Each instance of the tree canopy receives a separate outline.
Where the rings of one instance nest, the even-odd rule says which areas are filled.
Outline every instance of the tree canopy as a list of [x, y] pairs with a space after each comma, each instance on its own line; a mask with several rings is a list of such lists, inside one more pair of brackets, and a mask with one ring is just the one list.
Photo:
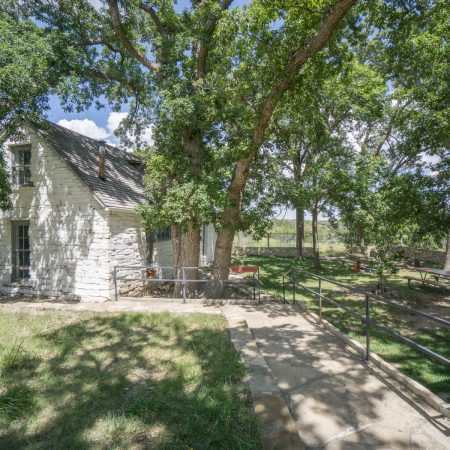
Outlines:
[[[313, 198], [364, 228], [372, 219], [367, 214], [375, 192], [384, 192], [395, 176], [413, 173], [424, 157], [436, 156], [443, 162], [448, 151], [448, 41], [446, 33], [447, 2], [440, 0], [377, 1], [351, 0], [307, 0], [303, 2], [254, 0], [244, 7], [233, 7], [233, 0], [193, 0], [182, 6], [171, 0], [103, 0], [95, 3], [84, 0], [9, 0], [2, 5], [0, 49], [1, 117], [4, 135], [12, 132], [20, 117], [45, 113], [50, 93], [57, 94], [65, 108], [80, 110], [107, 103], [116, 111], [129, 104], [129, 113], [117, 132], [125, 145], [135, 145], [148, 160], [145, 186], [150, 202], [140, 208], [149, 229], [171, 226], [178, 263], [197, 266], [201, 224], [212, 222], [218, 231], [215, 266], [229, 265], [233, 237], [236, 230], [250, 229], [257, 233], [265, 229], [272, 209], [281, 198], [291, 205], [302, 203], [305, 208]], [[279, 175], [287, 156], [292, 159], [293, 140], [314, 157], [301, 184]], [[146, 148], [139, 139], [144, 128], [153, 125], [155, 142], [153, 148]], [[7, 178], [0, 169], [2, 199], [8, 199]]]

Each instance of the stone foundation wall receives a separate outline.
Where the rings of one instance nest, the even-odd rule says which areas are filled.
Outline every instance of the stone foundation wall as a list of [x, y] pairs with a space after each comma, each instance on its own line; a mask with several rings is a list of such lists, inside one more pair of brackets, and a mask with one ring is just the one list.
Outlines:
[[[268, 256], [291, 257], [297, 256], [296, 248], [274, 247], [233, 247], [233, 253], [238, 255], [259, 256]], [[391, 249], [395, 252], [403, 250], [405, 253], [405, 259], [413, 259], [416, 257], [421, 261], [435, 262], [433, 263], [444, 265], [445, 261], [445, 252], [432, 250], [426, 251], [418, 251], [416, 252], [406, 247], [397, 246]], [[370, 246], [369, 248], [352, 247], [351, 253], [360, 253], [364, 254], [368, 250], [373, 251], [374, 247]], [[309, 247], [304, 249], [304, 256], [312, 257], [312, 248]]]
[[393, 248], [394, 251], [401, 251], [401, 250], [405, 251], [405, 257], [412, 260], [416, 257], [422, 262], [427, 261], [442, 265], [442, 267], [445, 263], [445, 257], [446, 255], [444, 251], [431, 250], [423, 251], [415, 251], [406, 247], [402, 247], [398, 246]]

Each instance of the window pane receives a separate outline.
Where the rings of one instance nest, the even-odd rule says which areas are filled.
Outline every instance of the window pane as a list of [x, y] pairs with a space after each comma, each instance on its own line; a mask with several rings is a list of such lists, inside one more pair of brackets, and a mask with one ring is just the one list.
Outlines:
[[15, 280], [21, 281], [19, 280], [29, 279], [31, 274], [30, 272], [31, 254], [29, 249], [30, 245], [29, 232], [29, 224], [14, 223], [13, 226], [14, 245], [13, 254], [13, 260], [14, 268], [13, 272]]
[[30, 264], [30, 253], [29, 251], [25, 251], [24, 254], [23, 263], [24, 261], [24, 266], [27, 266], [27, 268]]
[[23, 176], [24, 184], [30, 184], [31, 178], [31, 171], [29, 167], [24, 167], [23, 170]]
[[23, 165], [30, 165], [31, 159], [31, 148], [26, 149], [22, 150], [22, 157]]
[[18, 147], [13, 147], [12, 152], [12, 179], [13, 185], [31, 185], [31, 172], [30, 168], [31, 160], [31, 145], [25, 145]]

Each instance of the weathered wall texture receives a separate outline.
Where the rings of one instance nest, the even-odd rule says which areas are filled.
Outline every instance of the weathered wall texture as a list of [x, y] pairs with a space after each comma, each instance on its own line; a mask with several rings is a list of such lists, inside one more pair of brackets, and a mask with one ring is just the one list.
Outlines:
[[[60, 297], [88, 301], [103, 301], [111, 298], [112, 272], [111, 248], [119, 242], [126, 244], [120, 244], [115, 256], [120, 261], [140, 255], [146, 250], [140, 248], [141, 241], [129, 244], [137, 235], [137, 231], [132, 231], [136, 221], [134, 217], [128, 226], [121, 217], [116, 220], [109, 217], [104, 209], [95, 199], [88, 189], [49, 146], [40, 140], [34, 132], [29, 132], [24, 141], [32, 143], [31, 169], [33, 186], [15, 188], [12, 199], [14, 207], [12, 211], [0, 214], [0, 290], [5, 293], [15, 293], [34, 294], [47, 297]], [[11, 284], [12, 262], [12, 250], [11, 225], [14, 220], [28, 220], [30, 224], [31, 278], [27, 283]]]

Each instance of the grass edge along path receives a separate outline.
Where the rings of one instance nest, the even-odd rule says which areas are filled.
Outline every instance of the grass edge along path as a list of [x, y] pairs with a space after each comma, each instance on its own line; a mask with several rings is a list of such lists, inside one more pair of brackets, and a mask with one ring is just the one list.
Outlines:
[[229, 339], [226, 319], [219, 315], [191, 314], [186, 315], [130, 313], [104, 313], [61, 311], [36, 311], [18, 312], [0, 312], [0, 448], [12, 448], [175, 449], [262, 449], [260, 430], [254, 414], [249, 389], [244, 382], [245, 370]]

